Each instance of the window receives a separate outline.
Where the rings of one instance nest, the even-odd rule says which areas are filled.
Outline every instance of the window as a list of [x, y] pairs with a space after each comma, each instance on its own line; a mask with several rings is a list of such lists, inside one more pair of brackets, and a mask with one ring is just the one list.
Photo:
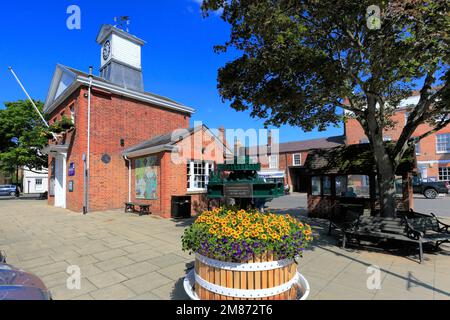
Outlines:
[[36, 190], [42, 190], [43, 188], [43, 180], [41, 179], [36, 179], [35, 182], [35, 186]]
[[324, 177], [323, 178], [323, 194], [326, 195], [332, 195], [331, 185], [331, 181], [330, 177], [326, 176]]
[[388, 142], [388, 141], [392, 141], [392, 137], [390, 136], [384, 136], [383, 139], [383, 141]]
[[250, 156], [250, 163], [253, 164], [257, 164], [258, 162], [258, 156]]
[[312, 194], [314, 196], [320, 196], [321, 194], [321, 178], [316, 176], [311, 178]]
[[404, 114], [405, 126], [407, 124], [409, 116], [409, 112], [405, 112]]
[[301, 166], [302, 164], [301, 158], [301, 154], [294, 154], [293, 157], [293, 165], [296, 166]]
[[278, 155], [270, 155], [269, 158], [269, 168], [272, 169], [278, 169], [279, 165], [278, 159]]
[[444, 134], [440, 134], [436, 135], [437, 142], [436, 149], [437, 153], [450, 153], [450, 134], [448, 133]]
[[359, 197], [370, 197], [370, 184], [369, 177], [365, 175], [350, 175], [348, 176], [340, 176], [336, 177], [336, 195], [342, 197], [354, 198]]
[[212, 163], [197, 161], [192, 161], [187, 164], [187, 187], [188, 191], [205, 191], [209, 181], [209, 178], [214, 168]]
[[70, 107], [70, 116], [73, 124], [75, 124], [75, 109], [73, 105]]
[[439, 167], [439, 181], [450, 181], [450, 167]]
[[420, 142], [419, 142], [415, 144], [415, 151], [416, 155], [420, 155], [420, 151], [421, 153], [420, 148]]

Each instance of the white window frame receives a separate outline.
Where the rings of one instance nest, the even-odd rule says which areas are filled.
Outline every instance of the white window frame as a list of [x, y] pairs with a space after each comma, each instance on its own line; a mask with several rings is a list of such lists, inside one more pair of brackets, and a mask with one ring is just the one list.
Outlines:
[[[438, 177], [439, 181], [450, 181], [450, 167], [439, 167], [438, 170]], [[446, 170], [445, 174], [441, 174], [442, 171]], [[443, 176], [447, 177], [447, 179], [442, 179]]]
[[[279, 159], [278, 155], [270, 155], [269, 158], [269, 168], [272, 169], [278, 169], [279, 167]], [[274, 160], [275, 159], [277, 160]]]
[[258, 156], [250, 156], [250, 163], [257, 164], [258, 162]]
[[[450, 133], [446, 133], [442, 134], [437, 134], [436, 137], [436, 153], [440, 154], [449, 153], [450, 153]], [[447, 144], [446, 148], [447, 148], [445, 151], [439, 150], [439, 137], [443, 137], [441, 136], [446, 136], [446, 144]]]
[[[292, 155], [292, 160], [293, 166], [301, 166], [302, 164], [302, 155], [301, 153], [297, 153]], [[296, 156], [300, 157], [299, 158], [299, 163], [296, 162]]]
[[[214, 172], [214, 163], [206, 161], [194, 160], [192, 160], [188, 162], [188, 163], [190, 167], [190, 174], [187, 176], [188, 182], [187, 192], [206, 192], [207, 190], [207, 186], [209, 182], [210, 172]], [[201, 188], [193, 187], [195, 184], [195, 164], [199, 164], [200, 162], [203, 166], [204, 164], [205, 180], [205, 188]]]
[[[35, 190], [39, 191], [42, 190], [43, 190], [43, 179], [41, 178], [36, 178], [35, 181]], [[40, 181], [39, 185], [38, 182], [38, 181]]]

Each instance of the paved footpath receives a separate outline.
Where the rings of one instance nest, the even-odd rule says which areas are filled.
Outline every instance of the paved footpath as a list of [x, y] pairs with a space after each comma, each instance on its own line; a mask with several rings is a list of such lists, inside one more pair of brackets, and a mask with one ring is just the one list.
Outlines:
[[[0, 201], [0, 250], [6, 251], [8, 263], [40, 276], [51, 290], [55, 299], [186, 299], [182, 286], [182, 280], [194, 258], [181, 251], [180, 238], [189, 221], [176, 222], [152, 216], [141, 217], [117, 211], [90, 214], [86, 216], [47, 206], [43, 201], [18, 201]], [[326, 224], [320, 221], [309, 221], [318, 235], [312, 248], [306, 251], [299, 268], [311, 284], [311, 299], [450, 299], [450, 246], [440, 253], [425, 253], [426, 260], [421, 266], [412, 256], [392, 255], [353, 247], [344, 251], [336, 245], [336, 238], [326, 236]], [[67, 267], [72, 265], [80, 266], [82, 275], [81, 290], [67, 290]], [[381, 290], [367, 288], [367, 268], [375, 264], [381, 268], [380, 278]]]

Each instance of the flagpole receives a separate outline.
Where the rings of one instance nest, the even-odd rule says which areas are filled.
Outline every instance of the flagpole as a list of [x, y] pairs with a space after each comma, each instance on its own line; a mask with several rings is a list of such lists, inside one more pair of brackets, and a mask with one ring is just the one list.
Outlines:
[[[27, 97], [33, 106], [36, 111], [39, 115], [46, 127], [49, 128], [49, 125], [43, 116], [34, 102], [30, 96], [20, 80], [14, 71], [12, 67], [9, 67], [9, 69], [12, 74]], [[52, 134], [55, 140], [56, 140], [56, 137], [55, 133], [52, 132]]]

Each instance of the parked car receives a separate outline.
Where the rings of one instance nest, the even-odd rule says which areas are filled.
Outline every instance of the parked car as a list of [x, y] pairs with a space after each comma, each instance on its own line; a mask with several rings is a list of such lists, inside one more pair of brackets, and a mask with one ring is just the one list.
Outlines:
[[413, 190], [415, 194], [420, 194], [424, 195], [427, 199], [435, 199], [440, 194], [448, 194], [450, 191], [450, 183], [445, 181], [428, 182], [424, 181], [419, 177], [413, 177]]
[[18, 191], [18, 187], [14, 185], [0, 185], [0, 196], [5, 196], [18, 197], [19, 192]]
[[39, 278], [32, 274], [27, 273], [12, 266], [7, 264], [3, 255], [0, 251], [0, 300], [51, 300], [51, 294], [44, 284]]

